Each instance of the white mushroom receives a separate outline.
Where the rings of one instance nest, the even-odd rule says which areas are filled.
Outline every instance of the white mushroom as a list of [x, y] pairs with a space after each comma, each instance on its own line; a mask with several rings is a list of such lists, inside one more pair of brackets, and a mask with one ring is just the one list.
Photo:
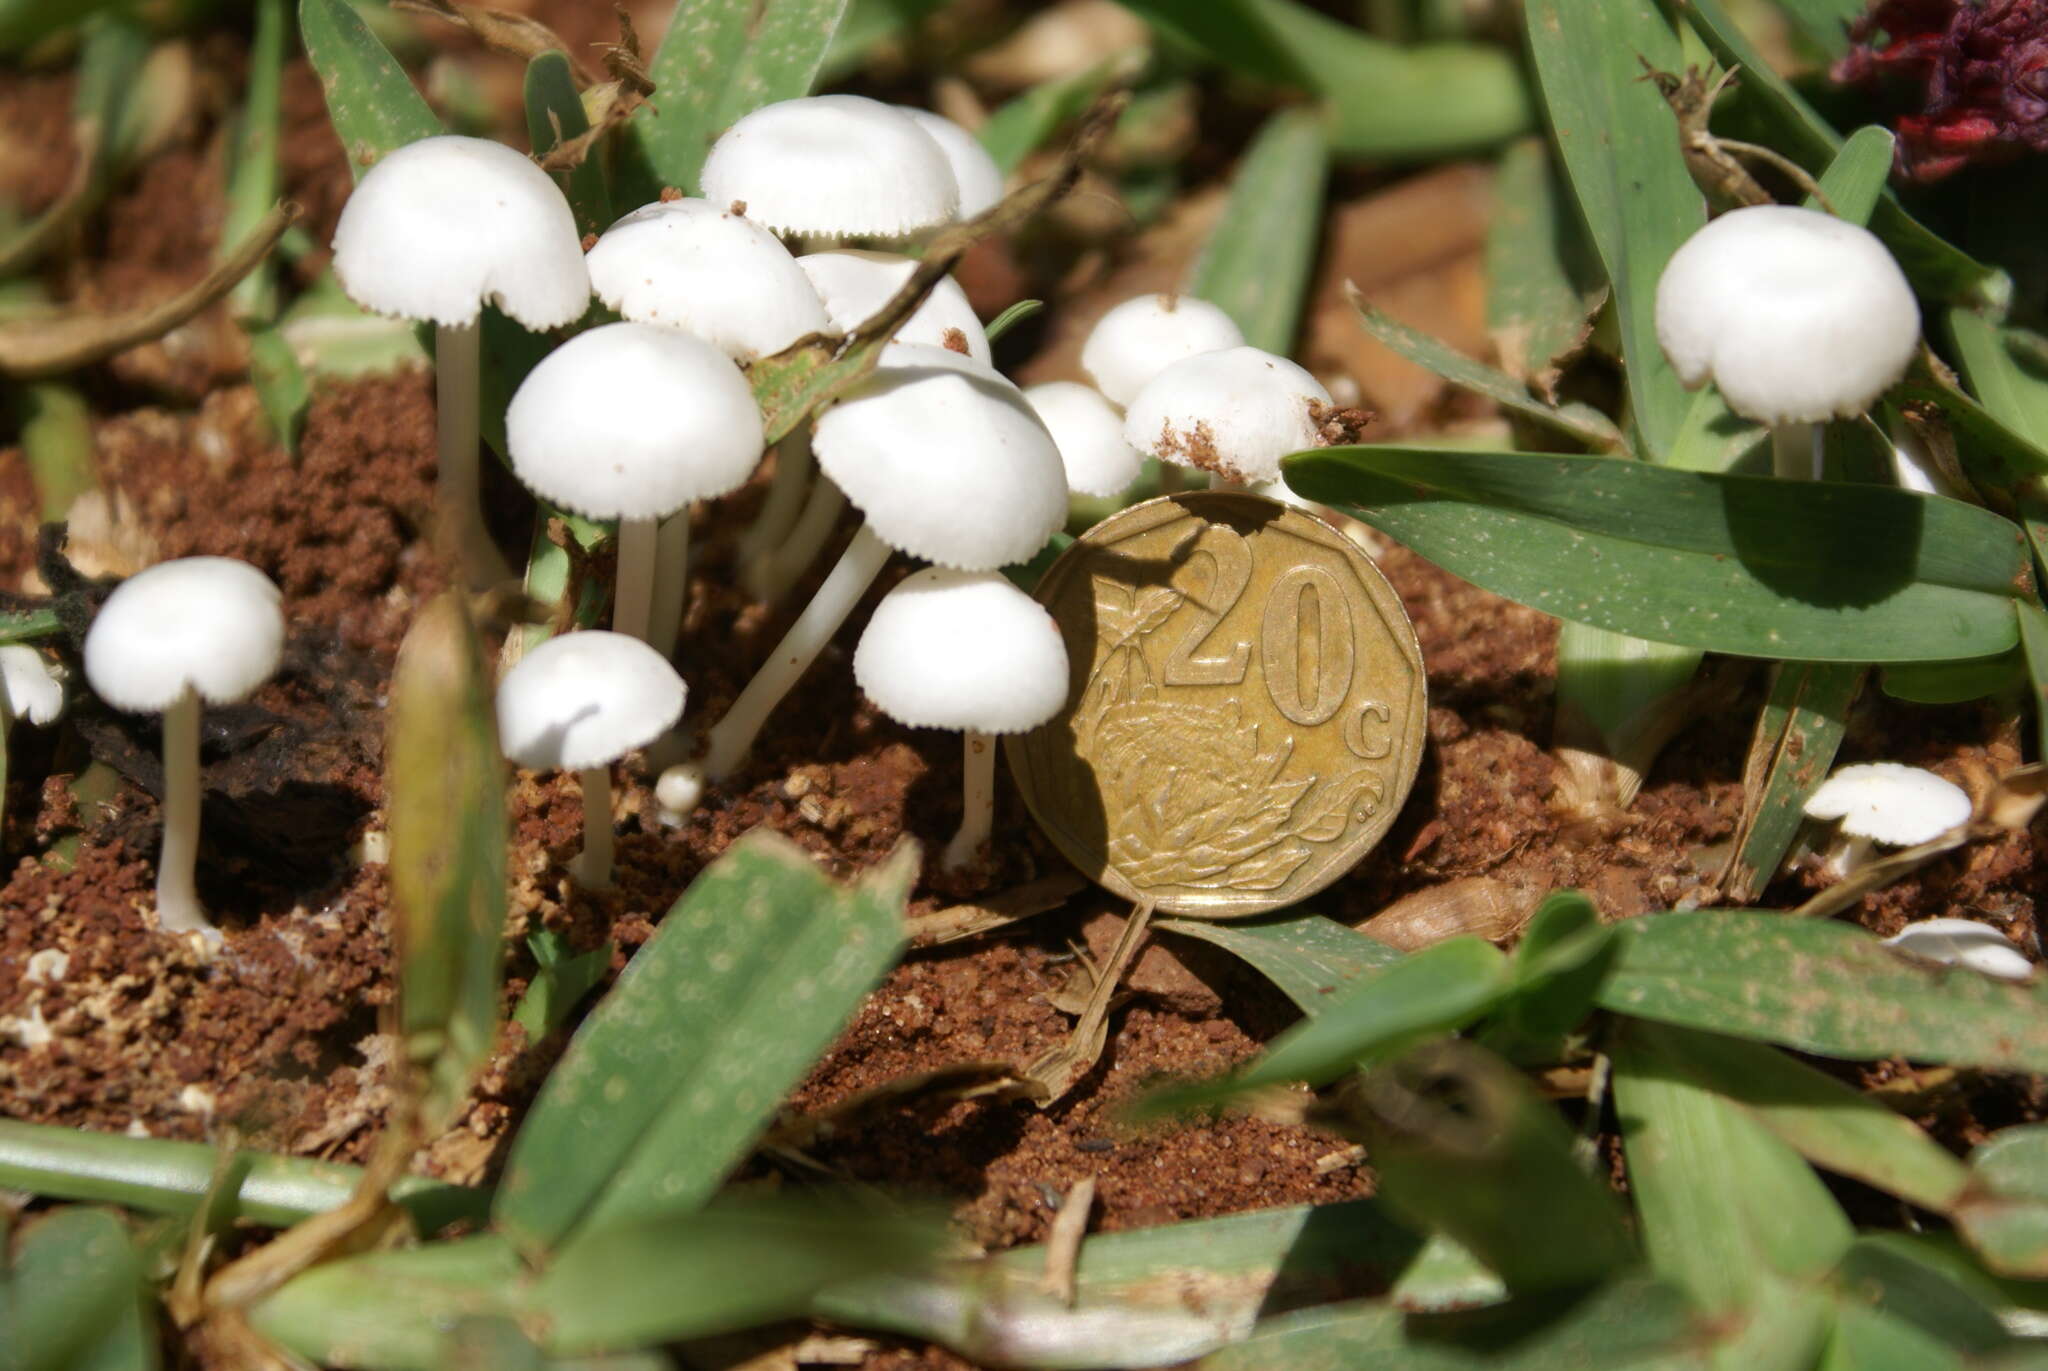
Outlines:
[[1710, 222], [1675, 252], [1659, 280], [1655, 308], [1657, 339], [1683, 383], [1693, 389], [1712, 379], [1733, 412], [1772, 426], [1775, 470], [1780, 477], [1820, 476], [1820, 422], [1860, 415], [1905, 372], [1918, 343], [1920, 318], [1913, 292], [1892, 256], [1870, 231], [1825, 213], [1792, 206], [1765, 205], [1735, 209]]
[[1123, 436], [1123, 418], [1100, 392], [1077, 382], [1053, 381], [1029, 387], [1022, 394], [1056, 441], [1065, 469], [1071, 493], [1103, 497], [1120, 494], [1136, 480], [1143, 466], [1143, 457]]
[[825, 95], [788, 100], [760, 107], [736, 122], [713, 144], [699, 176], [705, 198], [781, 233], [833, 238], [905, 236], [952, 220], [960, 203], [958, 188], [943, 150], [919, 125], [887, 105], [856, 95]]
[[1122, 433], [1132, 446], [1163, 461], [1203, 469], [1228, 482], [1246, 484], [1278, 480], [1281, 457], [1323, 444], [1317, 412], [1332, 403], [1329, 393], [1310, 373], [1287, 359], [1247, 346], [1189, 356], [1160, 372], [1130, 401]]
[[671, 818], [696, 806], [705, 779], [723, 779], [744, 759], [767, 717], [846, 618], [888, 558], [891, 547], [961, 570], [990, 570], [1029, 559], [1060, 526], [1067, 506], [1064, 471], [1051, 438], [1014, 385], [954, 351], [916, 344], [891, 344], [879, 368], [816, 419], [813, 443], [820, 468], [865, 515], [865, 521], [814, 597], [725, 715], [709, 732], [702, 761], [671, 768], [663, 775], [657, 795]]
[[1227, 313], [1207, 301], [1185, 294], [1157, 294], [1137, 297], [1111, 308], [1096, 324], [1083, 344], [1080, 363], [1105, 397], [1118, 406], [1128, 406], [1143, 386], [1171, 364], [1199, 354], [1242, 346], [1245, 340], [1240, 329]]
[[14, 720], [23, 719], [34, 725], [43, 726], [54, 722], [61, 714], [64, 702], [64, 671], [35, 648], [19, 643], [0, 646], [0, 746], [4, 742]]
[[1803, 810], [1810, 819], [1839, 822], [1838, 839], [1826, 859], [1826, 870], [1839, 877], [1869, 861], [1873, 844], [1902, 848], [1928, 842], [1969, 821], [1973, 809], [1967, 792], [1931, 772], [1897, 763], [1864, 763], [1839, 768], [1808, 799]]
[[[514, 473], [541, 497], [584, 517], [620, 521], [613, 628], [647, 642], [656, 581], [681, 580], [686, 543], [668, 565], [656, 565], [656, 524], [668, 517], [687, 534], [687, 506], [694, 501], [727, 493], [744, 482], [760, 458], [764, 422], [746, 378], [728, 356], [692, 334], [631, 322], [590, 329], [554, 351], [530, 372], [511, 402], [507, 417], [508, 446]], [[667, 636], [659, 651], [673, 643], [674, 624], [655, 624]]]
[[1921, 921], [1884, 940], [1886, 945], [1913, 956], [1946, 965], [1957, 965], [2002, 979], [2029, 980], [2034, 968], [2022, 952], [1997, 929], [1981, 922], [1959, 918], [1945, 917]]
[[958, 188], [959, 202], [957, 213], [958, 219], [970, 219], [999, 203], [1002, 198], [1005, 178], [993, 158], [975, 136], [961, 125], [936, 113], [916, 107], [899, 105], [893, 107], [917, 124], [933, 139], [947, 159]]
[[[918, 264], [914, 259], [884, 252], [838, 249], [802, 255], [796, 261], [822, 298], [833, 328], [843, 333], [851, 331], [880, 311], [911, 277]], [[961, 287], [950, 276], [940, 279], [928, 297], [893, 336], [896, 341], [944, 347], [963, 353], [985, 366], [992, 366], [992, 353], [986, 333]]]
[[164, 834], [156, 888], [159, 926], [168, 931], [196, 932], [216, 943], [220, 934], [207, 919], [196, 895], [195, 874], [200, 815], [199, 703], [225, 704], [247, 697], [274, 673], [282, 652], [284, 625], [278, 588], [247, 563], [220, 557], [193, 557], [157, 564], [126, 580], [105, 600], [83, 644], [85, 672], [95, 692], [115, 709], [162, 714]]
[[1069, 688], [1068, 659], [1060, 630], [1046, 610], [999, 573], [929, 568], [908, 577], [880, 601], [855, 653], [854, 672], [861, 689], [886, 713], [907, 725], [957, 730], [964, 734], [963, 812], [960, 825], [941, 859], [948, 870], [965, 867], [989, 836], [993, 820], [995, 735], [1026, 731], [1053, 717], [1065, 703]]
[[531, 331], [549, 330], [574, 322], [587, 308], [590, 286], [573, 213], [555, 182], [528, 158], [494, 141], [441, 135], [411, 143], [386, 155], [362, 177], [340, 214], [333, 243], [335, 274], [350, 297], [373, 313], [435, 323], [440, 514], [473, 583], [489, 583], [503, 574], [502, 562], [485, 531], [478, 502], [478, 319], [486, 301]]
[[501, 681], [496, 700], [501, 749], [515, 764], [533, 770], [577, 770], [582, 788], [585, 830], [583, 851], [571, 872], [584, 887], [610, 886], [615, 844], [610, 805], [609, 765], [635, 749], [648, 745], [677, 723], [685, 704], [686, 686], [669, 662], [639, 640], [616, 632], [582, 631], [552, 637], [526, 653]]
[[704, 199], [681, 199], [648, 204], [616, 221], [592, 248], [585, 260], [597, 297], [628, 320], [684, 330], [708, 341], [742, 364], [778, 353], [807, 335], [829, 331], [831, 323], [817, 291], [782, 243], [759, 225]]

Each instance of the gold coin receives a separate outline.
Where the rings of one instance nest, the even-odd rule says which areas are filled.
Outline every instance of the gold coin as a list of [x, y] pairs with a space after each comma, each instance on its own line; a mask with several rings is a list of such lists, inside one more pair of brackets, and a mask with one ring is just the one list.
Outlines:
[[1043, 577], [1036, 594], [1061, 625], [1072, 673], [1067, 707], [1045, 726], [1007, 739], [1007, 758], [1032, 814], [1064, 854], [1097, 882], [1133, 901], [1185, 916], [1222, 919], [1252, 915], [1298, 902], [1342, 876], [1386, 833], [1413, 783], [1424, 737], [1425, 680], [1416, 636], [1390, 584], [1353, 543], [1321, 519], [1267, 497], [1233, 492], [1198, 492], [1155, 499], [1120, 511], [1078, 539]]

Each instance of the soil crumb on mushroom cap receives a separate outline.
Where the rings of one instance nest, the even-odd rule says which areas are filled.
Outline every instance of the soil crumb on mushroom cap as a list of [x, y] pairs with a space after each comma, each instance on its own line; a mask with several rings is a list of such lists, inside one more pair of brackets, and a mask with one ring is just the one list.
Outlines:
[[646, 205], [621, 218], [599, 238], [586, 259], [594, 291], [603, 302], [629, 320], [684, 330], [708, 341], [742, 363], [779, 352], [806, 335], [826, 332], [832, 325], [816, 289], [783, 244], [756, 223], [704, 200], [679, 198]]
[[487, 301], [531, 331], [563, 327], [583, 314], [591, 288], [574, 215], [556, 182], [529, 159], [498, 142], [450, 135], [419, 140], [388, 153], [364, 175], [344, 206], [334, 235], [334, 271], [349, 295], [371, 312], [456, 327], [474, 326]]
[[1310, 373], [1293, 362], [1255, 348], [1239, 347], [1196, 355], [1171, 365], [1146, 385], [1132, 401], [1125, 415], [1124, 438], [1134, 447], [1164, 461], [1205, 469], [1242, 484], [1278, 480], [1280, 459], [1291, 453], [1325, 445], [1322, 425], [1334, 408], [1329, 393]]
[[1865, 411], [1907, 369], [1919, 339], [1920, 317], [1912, 289], [1884, 244], [1864, 228], [1819, 211], [1768, 204], [1732, 210], [1693, 235], [1672, 257], [1658, 283], [1655, 313], [1658, 341], [1685, 385], [1696, 388], [1711, 379], [1735, 412], [1772, 425], [1852, 417]]
[[1909, 846], [1928, 841], [1968, 821], [1973, 810], [1969, 796], [1963, 789], [1924, 769], [1889, 762], [1848, 765], [1837, 770], [1808, 799], [1803, 810], [1809, 818], [1840, 821], [1842, 834], [1891, 846]]
[[1014, 385], [990, 369], [945, 348], [903, 342], [886, 347], [879, 367], [817, 419], [812, 443], [819, 466], [863, 513], [876, 536], [893, 548], [939, 564], [969, 570], [991, 570], [1031, 558], [1064, 522], [1068, 503], [1065, 472], [1053, 439]]
[[501, 681], [496, 699], [501, 751], [516, 764], [533, 770], [583, 769], [605, 765], [650, 742], [672, 727], [683, 711], [687, 687], [667, 659], [632, 636], [601, 630], [586, 630], [556, 636], [529, 650]]
[[884, 712], [911, 726], [991, 733], [1024, 732], [1050, 719], [1066, 703], [1070, 667], [1059, 627], [1047, 611], [1000, 573], [929, 568], [909, 576], [880, 600], [855, 652], [854, 671], [858, 685]]
[[1191, 356], [1242, 346], [1246, 340], [1236, 324], [1224, 310], [1197, 297], [1173, 293], [1139, 296], [1114, 306], [1096, 323], [1084, 343], [1079, 362], [1105, 397], [1119, 406], [1128, 406], [1146, 384], [1168, 367]]
[[84, 642], [84, 666], [94, 692], [115, 708], [136, 712], [162, 712], [190, 689], [210, 705], [242, 700], [271, 676], [281, 657], [285, 628], [279, 589], [258, 569], [235, 559], [209, 556], [177, 559], [145, 569], [116, 588], [98, 612]]
[[700, 178], [704, 197], [714, 203], [745, 202], [747, 217], [778, 232], [841, 236], [899, 237], [950, 221], [958, 210], [959, 190], [944, 152], [922, 127], [886, 104], [854, 95], [823, 95], [765, 105], [742, 118], [717, 139], [706, 158]]

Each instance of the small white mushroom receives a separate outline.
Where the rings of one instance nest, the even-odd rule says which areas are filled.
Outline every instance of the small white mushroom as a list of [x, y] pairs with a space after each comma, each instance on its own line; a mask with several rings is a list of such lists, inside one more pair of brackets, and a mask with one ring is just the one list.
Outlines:
[[1927, 842], [1970, 820], [1973, 805], [1965, 791], [1931, 772], [1897, 763], [1867, 763], [1840, 767], [1808, 799], [1803, 809], [1808, 818], [1838, 822], [1838, 838], [1825, 859], [1825, 870], [1840, 877], [1869, 862], [1874, 844], [1900, 848]]
[[610, 803], [609, 765], [633, 750], [648, 745], [676, 724], [684, 707], [687, 687], [668, 661], [640, 641], [623, 634], [596, 630], [557, 635], [526, 653], [501, 681], [496, 699], [501, 749], [515, 764], [533, 770], [575, 769], [581, 781], [585, 830], [583, 851], [572, 867], [572, 876], [585, 887], [602, 888], [611, 885], [614, 842]]
[[1158, 373], [1131, 401], [1125, 415], [1124, 437], [1132, 446], [1163, 461], [1203, 469], [1224, 480], [1242, 485], [1279, 479], [1281, 457], [1323, 444], [1316, 410], [1331, 403], [1329, 393], [1309, 372], [1287, 359], [1247, 346], [1189, 356]]
[[733, 210], [779, 233], [829, 237], [902, 237], [952, 220], [959, 205], [959, 190], [943, 150], [919, 125], [886, 104], [856, 95], [825, 95], [788, 100], [760, 107], [736, 122], [713, 144], [699, 176], [706, 200]]
[[979, 140], [963, 126], [934, 112], [912, 106], [897, 105], [893, 107], [917, 124], [933, 139], [945, 156], [955, 178], [959, 197], [957, 217], [963, 220], [972, 218], [997, 204], [1002, 198], [1005, 178], [993, 158]]
[[[848, 333], [877, 313], [908, 281], [918, 265], [915, 259], [877, 251], [838, 249], [802, 255], [796, 261], [824, 301], [833, 329]], [[985, 366], [993, 365], [991, 349], [984, 329], [961, 287], [950, 277], [943, 278], [893, 337], [896, 341], [953, 348]]]
[[0, 747], [4, 747], [14, 720], [24, 719], [32, 725], [45, 726], [56, 721], [64, 706], [64, 670], [34, 648], [23, 644], [0, 645]]
[[816, 419], [813, 443], [820, 468], [865, 515], [865, 521], [816, 594], [727, 712], [709, 732], [702, 760], [666, 770], [656, 794], [671, 820], [695, 807], [706, 779], [723, 779], [745, 758], [766, 719], [852, 610], [894, 549], [962, 570], [992, 570], [1029, 559], [1063, 523], [1068, 499], [1063, 468], [1051, 437], [1013, 384], [956, 352], [917, 344], [892, 344], [877, 370]]
[[2002, 979], [2029, 980], [2034, 968], [2022, 952], [1995, 927], [1973, 920], [1945, 917], [1915, 922], [1884, 943], [1912, 956], [1947, 965], [1957, 965]]
[[1069, 664], [1059, 627], [1044, 608], [998, 573], [929, 568], [908, 577], [880, 601], [855, 653], [854, 672], [861, 689], [886, 713], [907, 725], [957, 730], [964, 734], [963, 817], [942, 858], [946, 870], [965, 866], [985, 842], [993, 826], [995, 735], [1030, 730], [1058, 713], [1069, 693]]
[[1023, 395], [1054, 438], [1066, 472], [1069, 489], [1074, 494], [1105, 497], [1120, 494], [1136, 480], [1143, 466], [1143, 456], [1124, 438], [1122, 417], [1106, 398], [1092, 388], [1076, 382], [1054, 381], [1025, 388]]
[[1204, 300], [1185, 294], [1155, 294], [1132, 298], [1112, 308], [1098, 321], [1083, 344], [1080, 362], [1105, 397], [1118, 406], [1128, 406], [1147, 382], [1174, 363], [1199, 354], [1242, 346], [1246, 339], [1226, 311]]
[[1712, 379], [1733, 412], [1772, 426], [1775, 471], [1782, 477], [1819, 476], [1819, 422], [1860, 415], [1905, 372], [1918, 343], [1920, 318], [1913, 292], [1894, 259], [1868, 230], [1820, 211], [1768, 204], [1731, 210], [1696, 233], [1673, 254], [1658, 283], [1654, 318], [1659, 343], [1684, 385], [1694, 389]]
[[[587, 331], [554, 351], [530, 372], [511, 401], [506, 420], [511, 466], [521, 480], [543, 498], [584, 517], [620, 521], [613, 628], [648, 642], [657, 581], [680, 580], [688, 546], [671, 547], [669, 565], [656, 565], [657, 526], [671, 515], [687, 536], [687, 507], [693, 501], [722, 495], [742, 485], [760, 458], [764, 421], [746, 378], [729, 356], [692, 334], [645, 324], [615, 323]], [[672, 645], [674, 623], [657, 624], [665, 636], [657, 651]]]
[[273, 675], [282, 654], [284, 627], [279, 590], [265, 575], [246, 563], [221, 557], [191, 557], [158, 564], [126, 580], [109, 596], [90, 627], [84, 645], [84, 668], [95, 693], [118, 710], [162, 714], [164, 834], [156, 889], [159, 926], [170, 932], [195, 932], [216, 943], [221, 936], [206, 917], [196, 894], [195, 875], [200, 816], [199, 703], [226, 704], [245, 698]]
[[549, 330], [575, 321], [588, 306], [590, 283], [572, 210], [553, 179], [525, 156], [490, 140], [441, 135], [410, 143], [386, 155], [364, 175], [343, 207], [334, 236], [334, 271], [349, 296], [372, 313], [435, 323], [439, 510], [473, 583], [488, 583], [502, 574], [502, 562], [484, 529], [477, 495], [479, 346], [478, 319], [487, 301], [530, 330]]
[[776, 237], [755, 223], [707, 200], [681, 199], [645, 205], [620, 219], [598, 239], [585, 260], [597, 297], [628, 320], [684, 330], [711, 343], [742, 364], [778, 353], [807, 335], [829, 331], [831, 324], [819, 295], [793, 257]]

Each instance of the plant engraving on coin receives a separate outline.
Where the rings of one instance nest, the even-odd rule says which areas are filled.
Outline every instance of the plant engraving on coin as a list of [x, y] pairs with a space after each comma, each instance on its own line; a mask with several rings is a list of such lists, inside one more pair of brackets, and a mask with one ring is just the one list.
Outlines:
[[1032, 812], [1070, 859], [1111, 889], [1164, 910], [1205, 917], [1242, 917], [1300, 900], [1347, 871], [1389, 827], [1419, 764], [1424, 688], [1419, 651], [1396, 596], [1362, 553], [1327, 523], [1261, 496], [1197, 492], [1132, 507], [1088, 532], [1045, 577], [1038, 594], [1061, 624], [1075, 678], [1068, 708], [1040, 729], [1010, 741], [1012, 763]]

